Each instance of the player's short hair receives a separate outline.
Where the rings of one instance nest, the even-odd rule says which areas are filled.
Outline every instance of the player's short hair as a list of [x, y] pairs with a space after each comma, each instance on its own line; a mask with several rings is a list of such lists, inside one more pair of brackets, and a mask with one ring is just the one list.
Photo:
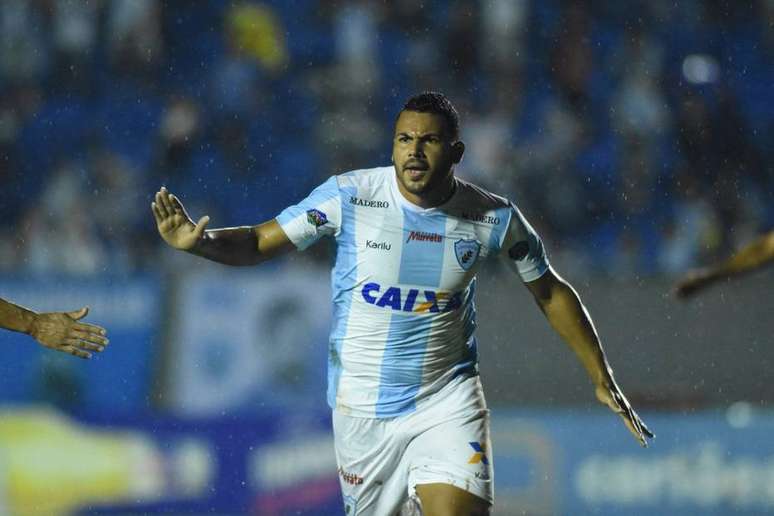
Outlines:
[[456, 140], [459, 136], [459, 116], [457, 110], [448, 98], [442, 93], [430, 91], [425, 91], [408, 99], [401, 111], [409, 111], [438, 114], [444, 118], [452, 140]]

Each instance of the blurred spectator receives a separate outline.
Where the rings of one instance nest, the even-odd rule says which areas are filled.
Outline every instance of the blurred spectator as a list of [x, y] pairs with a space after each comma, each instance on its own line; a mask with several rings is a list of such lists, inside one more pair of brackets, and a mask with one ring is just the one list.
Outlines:
[[448, 71], [450, 77], [449, 88], [453, 97], [461, 97], [469, 95], [470, 90], [475, 74], [479, 69], [480, 51], [479, 47], [480, 27], [479, 9], [472, 3], [461, 0], [454, 0], [449, 7], [448, 22], [448, 31], [446, 37], [446, 56]]
[[486, 96], [481, 107], [472, 111], [463, 126], [463, 140], [466, 144], [466, 153], [460, 167], [461, 172], [475, 182], [496, 191], [511, 194], [515, 193], [512, 160], [513, 135], [515, 131], [514, 124], [520, 109], [522, 100], [522, 87], [519, 75], [512, 76], [497, 76], [491, 95]]
[[109, 260], [111, 273], [125, 272], [139, 269], [138, 260], [142, 257], [143, 243], [141, 236], [146, 214], [140, 207], [144, 205], [145, 195], [142, 190], [143, 182], [138, 172], [132, 169], [129, 164], [118, 155], [100, 147], [92, 150], [89, 162], [89, 168], [93, 179], [92, 184], [93, 201], [90, 210], [95, 225], [94, 229], [103, 244]]
[[98, 43], [99, 21], [102, 2], [86, 2], [74, 0], [53, 0], [51, 11], [51, 17], [53, 40], [53, 46], [55, 53], [55, 67], [54, 88], [81, 94], [89, 94], [93, 92], [94, 78], [95, 51]]
[[714, 254], [719, 247], [723, 231], [715, 208], [702, 194], [702, 186], [698, 178], [683, 167], [675, 177], [672, 194], [674, 205], [670, 219], [663, 229], [663, 244], [660, 251], [659, 262], [662, 270], [669, 273], [678, 273]]
[[0, 9], [0, 76], [13, 83], [26, 83], [42, 80], [49, 70], [51, 59], [46, 38], [47, 29], [45, 12], [41, 9], [40, 2], [34, 2], [26, 0], [6, 0]]
[[176, 179], [185, 180], [184, 175], [191, 156], [198, 143], [198, 138], [201, 134], [202, 128], [201, 114], [199, 107], [193, 100], [182, 97], [171, 97], [162, 117], [158, 138], [157, 163], [156, 163], [161, 181]]
[[613, 55], [613, 69], [619, 71], [619, 87], [612, 99], [611, 113], [614, 130], [623, 137], [624, 144], [645, 145], [650, 153], [657, 151], [656, 145], [668, 130], [669, 114], [665, 98], [661, 91], [662, 51], [659, 45], [646, 33], [640, 24], [636, 24], [625, 31], [622, 51]]
[[106, 251], [98, 238], [94, 219], [91, 213], [91, 206], [83, 201], [86, 196], [85, 170], [76, 163], [64, 162], [57, 167], [42, 193], [40, 203], [30, 205], [21, 224], [22, 243], [21, 254], [22, 269], [34, 274], [55, 274], [59, 273], [81, 275], [104, 273], [108, 271], [108, 259]]
[[484, 52], [483, 60], [488, 70], [503, 73], [511, 72], [520, 68], [527, 58], [526, 38], [529, 9], [529, 2], [525, 0], [492, 0], [482, 3], [482, 37], [481, 48]]
[[112, 0], [109, 6], [107, 25], [108, 45], [111, 61], [118, 72], [126, 77], [130, 77], [135, 79], [142, 78], [149, 82], [153, 81], [153, 75], [158, 72], [158, 67], [162, 64], [163, 54], [163, 40], [161, 30], [161, 18], [160, 5], [152, 0]]
[[225, 14], [226, 24], [226, 33], [231, 46], [246, 57], [255, 60], [263, 69], [273, 72], [281, 70], [287, 63], [288, 58], [284, 33], [281, 22], [271, 8], [266, 5], [246, 2], [239, 2], [228, 7]]

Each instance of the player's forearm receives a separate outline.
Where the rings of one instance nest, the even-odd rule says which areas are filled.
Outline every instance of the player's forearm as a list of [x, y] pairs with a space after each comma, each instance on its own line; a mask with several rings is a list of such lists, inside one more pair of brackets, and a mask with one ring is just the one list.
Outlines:
[[607, 384], [611, 376], [611, 371], [604, 353], [601, 343], [588, 313], [577, 294], [571, 286], [563, 282], [559, 282], [554, 285], [550, 298], [539, 304], [551, 325], [576, 354], [587, 371], [595, 385]]
[[29, 334], [37, 313], [0, 298], [0, 327], [10, 330]]
[[259, 250], [258, 237], [254, 227], [250, 226], [207, 230], [195, 246], [191, 249], [191, 253], [222, 264], [238, 266], [254, 265], [266, 259]]

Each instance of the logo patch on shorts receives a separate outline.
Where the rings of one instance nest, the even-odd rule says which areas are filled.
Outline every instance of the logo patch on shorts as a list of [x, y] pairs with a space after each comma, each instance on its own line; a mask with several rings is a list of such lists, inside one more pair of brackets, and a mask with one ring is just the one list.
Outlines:
[[490, 465], [486, 454], [485, 446], [478, 442], [468, 442], [475, 452], [471, 457], [468, 462], [470, 464], [477, 464], [481, 462], [485, 465]]
[[315, 209], [307, 210], [307, 218], [308, 222], [316, 227], [320, 227], [328, 222], [327, 215], [323, 212], [319, 210]]
[[459, 264], [466, 272], [475, 262], [479, 254], [481, 245], [478, 241], [470, 239], [461, 239], [456, 241], [454, 245], [455, 254]]
[[352, 515], [356, 514], [357, 510], [357, 501], [353, 496], [343, 495], [344, 505], [344, 515]]

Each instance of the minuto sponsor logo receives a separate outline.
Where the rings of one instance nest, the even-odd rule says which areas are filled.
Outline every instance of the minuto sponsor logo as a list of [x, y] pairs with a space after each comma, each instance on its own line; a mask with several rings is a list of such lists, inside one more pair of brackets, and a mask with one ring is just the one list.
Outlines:
[[390, 205], [388, 201], [384, 201], [368, 199], [364, 199], [353, 196], [350, 196], [349, 202], [354, 205], [359, 206], [371, 208], [389, 208]]
[[496, 225], [500, 224], [501, 220], [499, 217], [489, 215], [481, 213], [470, 213], [462, 212], [462, 218], [475, 222], [480, 222], [492, 225]]
[[443, 241], [443, 236], [439, 234], [435, 233], [430, 233], [418, 231], [410, 231], [408, 236], [406, 242], [414, 241], [429, 242], [434, 242], [439, 243]]

